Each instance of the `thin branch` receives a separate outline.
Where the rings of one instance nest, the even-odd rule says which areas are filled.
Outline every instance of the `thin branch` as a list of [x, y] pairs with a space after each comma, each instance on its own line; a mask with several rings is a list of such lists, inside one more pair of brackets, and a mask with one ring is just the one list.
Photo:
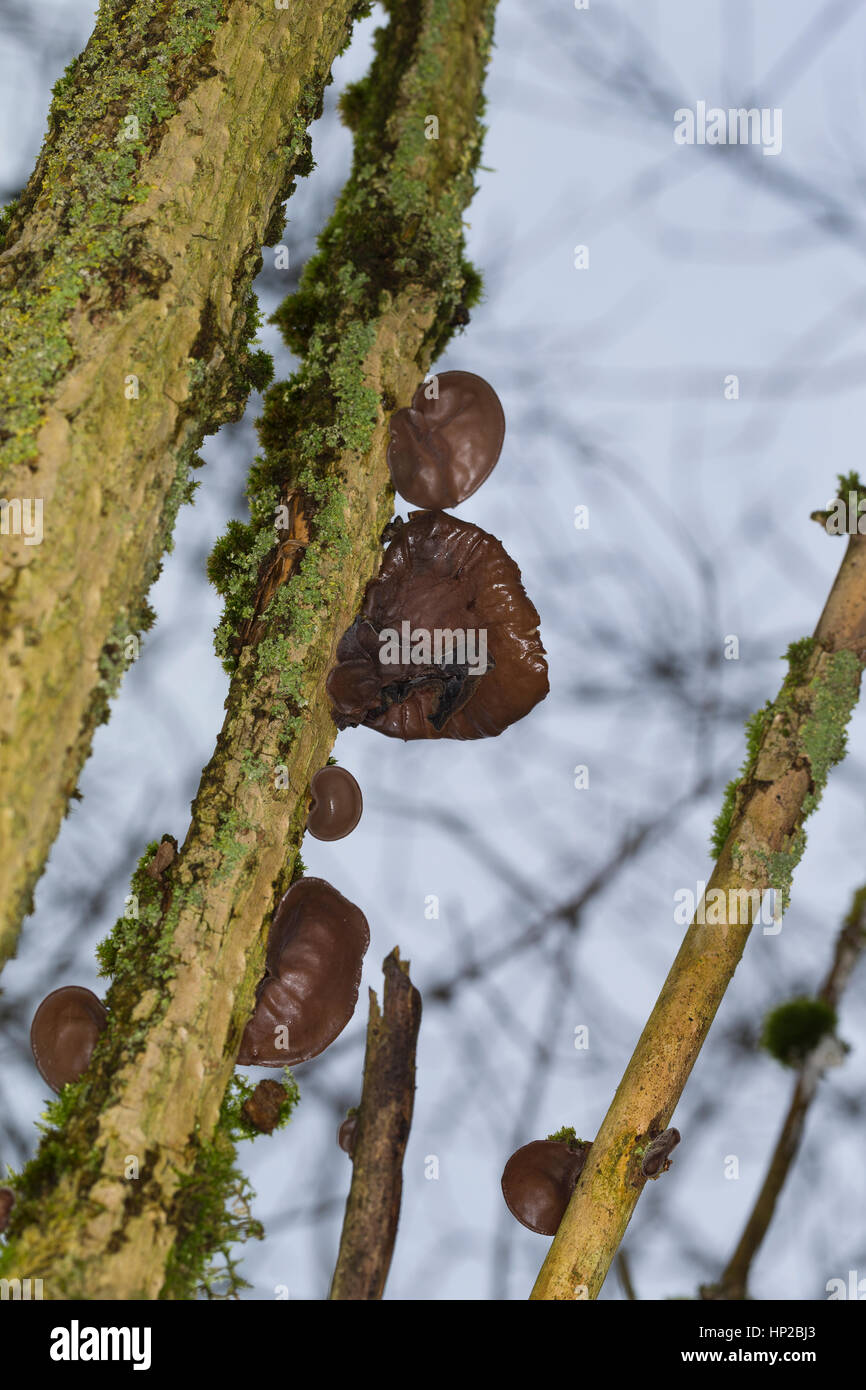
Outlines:
[[632, 1301], [637, 1301], [637, 1296], [632, 1277], [629, 1258], [625, 1251], [621, 1250], [618, 1255], [617, 1260], [617, 1268], [625, 1295], [627, 1300]]
[[415, 1054], [421, 1018], [421, 997], [409, 978], [409, 962], [401, 962], [398, 947], [383, 962], [385, 981], [383, 1012], [379, 1010], [376, 994], [371, 989], [363, 1088], [352, 1157], [353, 1174], [345, 1212], [340, 1245], [330, 1296], [331, 1300], [374, 1300], [382, 1297], [394, 1247], [401, 1203], [403, 1158], [411, 1126], [415, 1086]]
[[[702, 1286], [701, 1297], [710, 1300], [741, 1300], [746, 1298], [750, 1269], [771, 1223], [779, 1196], [799, 1151], [809, 1110], [828, 1065], [839, 1059], [838, 1051], [828, 1051], [826, 1039], [822, 1039], [800, 1066], [788, 1111], [783, 1124], [763, 1183], [737, 1246], [717, 1284]], [[866, 885], [855, 894], [851, 909], [838, 935], [832, 965], [818, 997], [835, 1009], [866, 944]]]
[[[752, 745], [748, 762], [726, 801], [727, 824], [716, 829], [725, 840], [708, 887], [608, 1111], [531, 1295], [534, 1299], [563, 1300], [597, 1296], [645, 1183], [637, 1150], [666, 1129], [744, 949], [762, 895], [774, 889], [786, 901], [792, 875], [805, 847], [804, 821], [820, 799], [830, 768], [844, 756], [847, 723], [857, 698], [866, 650], [866, 537], [852, 536], [813, 638], [789, 649], [789, 673], [775, 702], [765, 707], [751, 724]], [[720, 919], [706, 907], [721, 900], [729, 908]]]

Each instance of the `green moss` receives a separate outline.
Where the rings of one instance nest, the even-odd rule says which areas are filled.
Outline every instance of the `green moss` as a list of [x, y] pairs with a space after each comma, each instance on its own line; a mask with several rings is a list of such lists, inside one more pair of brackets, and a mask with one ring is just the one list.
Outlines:
[[810, 636], [793, 641], [789, 646], [785, 656], [788, 665], [788, 669], [783, 686], [783, 695], [802, 684], [807, 672], [808, 664], [817, 647], [814, 637]]
[[866, 497], [866, 487], [861, 481], [857, 471], [846, 475], [838, 475], [838, 487], [837, 496], [847, 503], [849, 494], [853, 491], [857, 496], [858, 503]]
[[[182, 905], [201, 892], [197, 889], [172, 885], [171, 901], [167, 911], [163, 913], [166, 887], [171, 883], [172, 864], [156, 880], [146, 872], [159, 847], [159, 842], [153, 841], [148, 844], [132, 876], [130, 896], [137, 898], [137, 916], [120, 916], [108, 936], [96, 949], [101, 976], [112, 979], [119, 987], [134, 990], [147, 978], [157, 985], [163, 984], [174, 975], [173, 936]], [[142, 957], [147, 959], [147, 971], [142, 973]]]
[[761, 1037], [761, 1046], [778, 1061], [787, 1066], [799, 1066], [823, 1038], [835, 1030], [837, 1019], [835, 1010], [824, 1000], [800, 997], [777, 1007], [766, 1016]]
[[722, 808], [714, 822], [711, 844], [711, 849], [714, 857], [718, 858], [721, 854], [729, 834], [739, 787], [751, 776], [764, 735], [773, 715], [773, 707], [770, 701], [750, 716], [746, 723], [746, 756], [737, 777], [727, 784], [724, 794]]
[[[7, 1249], [13, 1245], [16, 1231], [38, 1207], [43, 1194], [53, 1186], [57, 1179], [71, 1163], [86, 1169], [98, 1168], [97, 1155], [81, 1147], [69, 1145], [64, 1134], [68, 1120], [82, 1101], [86, 1101], [89, 1090], [89, 1080], [85, 1077], [77, 1082], [65, 1086], [56, 1099], [48, 1103], [37, 1124], [42, 1137], [37, 1157], [26, 1165], [20, 1173], [10, 1168], [8, 1181], [15, 1191], [16, 1203], [8, 1235]], [[6, 1261], [4, 1255], [0, 1255], [0, 1272], [11, 1266], [11, 1261]]]
[[546, 1136], [548, 1141], [555, 1142], [563, 1142], [568, 1144], [569, 1148], [575, 1150], [588, 1141], [585, 1141], [576, 1136], [576, 1133], [573, 1127], [563, 1127], [554, 1133]]
[[[260, 1132], [245, 1119], [242, 1107], [256, 1087], [238, 1074], [233, 1076], [222, 1104], [219, 1121], [211, 1141], [201, 1146], [192, 1173], [184, 1176], [175, 1196], [171, 1216], [177, 1235], [168, 1263], [160, 1299], [186, 1299], [197, 1295], [209, 1299], [236, 1298], [248, 1282], [241, 1277], [234, 1247], [250, 1239], [263, 1238], [262, 1224], [250, 1215], [254, 1192], [238, 1166], [236, 1147], [238, 1140], [261, 1138]], [[286, 1093], [275, 1130], [285, 1128], [300, 1098], [292, 1073], [286, 1069], [282, 1078]]]

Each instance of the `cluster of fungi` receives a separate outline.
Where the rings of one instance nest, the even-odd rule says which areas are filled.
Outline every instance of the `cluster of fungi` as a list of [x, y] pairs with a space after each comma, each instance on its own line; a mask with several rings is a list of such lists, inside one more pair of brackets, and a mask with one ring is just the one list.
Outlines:
[[[394, 739], [469, 739], [496, 737], [544, 699], [549, 688], [538, 614], [523, 588], [520, 571], [496, 537], [448, 513], [480, 488], [497, 463], [505, 435], [504, 413], [496, 392], [481, 378], [466, 371], [447, 371], [420, 384], [410, 405], [392, 415], [387, 462], [396, 492], [417, 509], [390, 524], [380, 572], [367, 586], [358, 616], [340, 640], [325, 687], [337, 729], [364, 725]], [[285, 892], [270, 923], [265, 972], [241, 1040], [238, 1064], [270, 1067], [296, 1065], [318, 1056], [337, 1038], [354, 1014], [370, 932], [364, 913], [323, 879], [301, 876]], [[529, 1230], [554, 1235], [592, 1145], [556, 1137], [525, 1144], [507, 1162], [501, 1185], [509, 1209]], [[67, 985], [46, 996], [32, 1021], [31, 1046], [40, 1075], [55, 1092], [83, 1076], [109, 1017], [106, 1008], [89, 989]], [[307, 831], [322, 842], [340, 840], [357, 827], [363, 808], [360, 786], [348, 771], [330, 763], [311, 778]], [[435, 652], [383, 662], [382, 634], [401, 631], [485, 633], [485, 663], [449, 659]], [[283, 1089], [276, 1082], [260, 1082], [247, 1113], [259, 1129], [273, 1129]], [[176, 845], [166, 837], [149, 869], [156, 878], [174, 859]], [[340, 1127], [338, 1142], [352, 1156], [358, 1119], [352, 1111]], [[643, 1174], [652, 1177], [666, 1166], [671, 1144], [662, 1152], [645, 1154]], [[0, 1230], [8, 1221], [14, 1195], [0, 1188]]]

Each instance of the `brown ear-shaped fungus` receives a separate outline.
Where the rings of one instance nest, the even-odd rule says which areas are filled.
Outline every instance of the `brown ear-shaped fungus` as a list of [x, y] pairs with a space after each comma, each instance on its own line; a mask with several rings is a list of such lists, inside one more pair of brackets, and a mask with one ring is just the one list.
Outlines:
[[472, 495], [488, 477], [500, 456], [505, 432], [505, 420], [501, 404], [493, 388], [479, 376], [465, 371], [448, 371], [433, 378], [439, 391], [436, 395], [432, 383], [418, 386], [410, 407], [399, 410], [391, 418], [387, 461], [396, 492], [416, 507], [441, 509], [453, 507]]
[[518, 1149], [507, 1162], [501, 1180], [502, 1192], [508, 1208], [518, 1221], [536, 1233], [552, 1236], [557, 1231], [591, 1147], [589, 1142], [578, 1142], [574, 1145], [556, 1140], [536, 1140]]
[[356, 1006], [364, 956], [369, 944], [369, 928], [363, 913], [324, 880], [311, 877], [297, 880], [280, 902], [270, 928], [265, 975], [259, 986], [254, 1012], [244, 1032], [237, 1061], [242, 1065], [291, 1066], [308, 1060], [325, 1050], [349, 1022]]
[[307, 831], [316, 838], [323, 841], [333, 841], [346, 837], [357, 825], [362, 815], [363, 803], [361, 790], [355, 778], [346, 770], [338, 766], [330, 765], [319, 770], [313, 777], [311, 783], [311, 803], [306, 826]]
[[103, 1004], [92, 991], [84, 987], [66, 986], [52, 992], [40, 1003], [32, 1022], [30, 1035], [31, 1047], [38, 1070], [49, 1086], [57, 1093], [67, 1084], [78, 1080], [87, 1068], [97, 1041], [107, 1024], [108, 1014]]
[[338, 1130], [337, 1139], [339, 1147], [352, 1158], [357, 1136], [357, 1129], [358, 1121], [357, 1114], [351, 1113], [343, 1120]]
[[547, 664], [538, 631], [539, 615], [524, 591], [519, 570], [495, 537], [440, 510], [413, 514], [388, 547], [378, 577], [367, 586], [360, 614], [338, 643], [337, 660], [326, 681], [334, 721], [339, 729], [364, 724], [391, 737], [473, 739], [497, 735], [525, 715], [548, 694]]

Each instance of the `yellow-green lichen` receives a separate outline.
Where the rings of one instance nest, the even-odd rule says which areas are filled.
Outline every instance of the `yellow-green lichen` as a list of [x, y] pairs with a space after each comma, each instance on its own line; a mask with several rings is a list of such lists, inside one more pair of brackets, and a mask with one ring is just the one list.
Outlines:
[[[121, 226], [130, 204], [148, 197], [148, 189], [139, 185], [137, 176], [142, 155], [156, 139], [155, 130], [176, 110], [179, 95], [199, 78], [213, 36], [226, 11], [227, 0], [203, 0], [194, 7], [174, 3], [155, 16], [148, 0], [120, 4], [102, 0], [88, 46], [54, 85], [48, 135], [37, 172], [3, 222], [3, 249], [12, 254], [13, 279], [0, 304], [0, 353], [7, 361], [0, 393], [0, 466], [13, 466], [36, 457], [36, 434], [44, 415], [46, 394], [55, 379], [72, 362], [73, 348], [68, 325], [73, 308], [111, 288], [114, 307], [134, 287], [138, 293], [154, 293], [170, 271], [167, 265], [137, 257], [141, 235]], [[51, 204], [62, 209], [47, 266], [41, 253], [13, 254], [29, 214]], [[134, 116], [138, 130], [126, 121]]]
[[778, 697], [756, 712], [747, 723], [747, 755], [738, 777], [728, 784], [720, 813], [715, 820], [711, 846], [715, 857], [720, 855], [729, 835], [739, 794], [753, 778], [761, 748], [769, 730], [778, 724], [782, 738], [790, 738], [797, 729], [797, 746], [789, 752], [792, 763], [800, 756], [809, 767], [810, 789], [803, 802], [800, 824], [785, 850], [757, 855], [764, 863], [769, 885], [780, 890], [787, 905], [792, 875], [806, 845], [802, 824], [818, 805], [831, 770], [845, 755], [847, 725], [858, 697], [862, 665], [854, 653], [846, 650], [829, 654], [810, 677], [809, 673], [820, 647], [811, 636], [791, 644], [786, 655], [788, 670]]

